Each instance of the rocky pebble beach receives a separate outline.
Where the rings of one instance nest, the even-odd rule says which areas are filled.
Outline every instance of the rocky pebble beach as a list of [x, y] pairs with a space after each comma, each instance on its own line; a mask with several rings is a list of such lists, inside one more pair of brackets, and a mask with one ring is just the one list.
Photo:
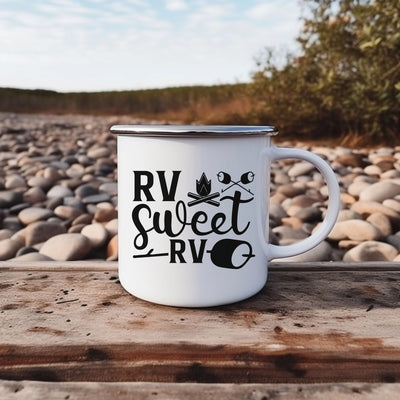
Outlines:
[[[0, 260], [39, 261], [66, 261], [90, 259], [118, 260], [117, 197], [117, 169], [116, 138], [108, 132], [113, 123], [138, 123], [127, 118], [83, 116], [61, 116], [0, 113]], [[285, 261], [400, 261], [400, 146], [393, 148], [357, 149], [291, 143], [278, 143], [282, 146], [296, 146], [312, 151], [328, 161], [336, 173], [341, 189], [342, 208], [337, 223], [327, 239], [315, 248], [304, 254], [285, 259]], [[310, 235], [320, 224], [326, 211], [327, 189], [320, 173], [310, 163], [289, 159], [273, 163], [271, 167], [270, 242], [282, 245], [294, 243]]]

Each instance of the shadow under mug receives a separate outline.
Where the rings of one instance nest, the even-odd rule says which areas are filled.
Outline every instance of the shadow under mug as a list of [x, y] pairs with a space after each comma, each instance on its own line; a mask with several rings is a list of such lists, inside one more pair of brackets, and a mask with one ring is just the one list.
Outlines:
[[[310, 152], [294, 148], [279, 148], [271, 144], [271, 137], [279, 133], [273, 126], [202, 126], [180, 125], [116, 125], [111, 127], [111, 132], [117, 135], [118, 169], [118, 226], [119, 276], [121, 284], [130, 293], [142, 299], [160, 304], [185, 307], [206, 307], [232, 303], [248, 298], [262, 289], [267, 280], [268, 260], [296, 255], [311, 249], [324, 240], [334, 226], [340, 207], [340, 193], [336, 177], [330, 166], [318, 156]], [[286, 246], [273, 245], [268, 242], [268, 232], [270, 177], [270, 163], [283, 158], [296, 158], [310, 162], [320, 171], [328, 187], [329, 197], [326, 215], [318, 230], [302, 241]]]

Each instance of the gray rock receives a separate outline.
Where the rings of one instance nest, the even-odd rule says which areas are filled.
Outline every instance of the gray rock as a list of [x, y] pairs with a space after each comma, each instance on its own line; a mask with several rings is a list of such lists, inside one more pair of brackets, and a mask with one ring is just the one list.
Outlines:
[[281, 204], [275, 202], [271, 202], [269, 206], [270, 207], [269, 209], [270, 217], [271, 217], [277, 220], [281, 220], [283, 218], [287, 217], [287, 214]]
[[19, 220], [17, 216], [7, 216], [9, 217], [5, 217], [2, 222], [2, 228], [10, 230], [14, 232], [18, 231], [23, 228], [23, 227]]
[[72, 190], [67, 187], [59, 185], [54, 185], [47, 193], [47, 197], [50, 198], [62, 198], [72, 196], [74, 195], [72, 191]]
[[7, 208], [19, 203], [23, 202], [23, 195], [22, 193], [17, 191], [6, 190], [4, 191], [0, 191], [0, 208]]
[[80, 260], [85, 258], [92, 248], [90, 241], [87, 237], [79, 233], [65, 233], [53, 237], [47, 240], [40, 249], [40, 253], [55, 260], [62, 261]]
[[300, 219], [304, 222], [316, 222], [320, 220], [322, 216], [322, 213], [320, 209], [316, 207], [304, 207], [306, 208], [302, 208], [294, 214], [294, 216]]
[[64, 225], [58, 223], [54, 223], [45, 221], [39, 221], [28, 225], [25, 231], [25, 242], [27, 246], [31, 246], [37, 243], [45, 242], [45, 241], [54, 236], [64, 233], [66, 233], [66, 229]]
[[15, 174], [13, 174], [13, 175], [6, 177], [5, 184], [5, 188], [7, 189], [24, 188], [26, 187], [26, 183], [24, 178], [19, 175]]
[[75, 189], [75, 195], [80, 199], [82, 199], [86, 197], [99, 194], [99, 190], [95, 187], [91, 185], [87, 184], [85, 184], [80, 186]]
[[11, 238], [11, 236], [15, 233], [11, 230], [7, 229], [1, 229], [0, 232], [0, 241], [6, 239]]
[[7, 260], [14, 257], [19, 249], [23, 246], [23, 242], [21, 240], [17, 240], [9, 238], [10, 239], [4, 239], [0, 241], [0, 260], [2, 261]]
[[88, 196], [82, 199], [82, 202], [85, 204], [95, 204], [103, 202], [107, 202], [110, 200], [110, 196], [108, 194], [104, 193], [101, 193], [99, 194]]
[[17, 252], [15, 257], [18, 257], [22, 255], [31, 253], [36, 252], [38, 250], [30, 246], [22, 246]]
[[398, 234], [394, 234], [396, 235], [389, 235], [386, 239], [387, 243], [391, 244], [393, 246], [400, 252], [400, 235]]
[[99, 186], [99, 190], [100, 192], [104, 192], [110, 195], [111, 196], [113, 196], [117, 195], [117, 183], [115, 182], [108, 182], [104, 183]]

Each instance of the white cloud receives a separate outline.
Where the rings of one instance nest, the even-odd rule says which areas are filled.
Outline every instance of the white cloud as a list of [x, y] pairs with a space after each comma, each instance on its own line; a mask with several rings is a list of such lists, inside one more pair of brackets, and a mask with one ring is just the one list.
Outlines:
[[165, 8], [171, 11], [182, 11], [187, 9], [188, 7], [188, 6], [185, 0], [166, 0], [165, 3]]
[[280, 14], [281, 12], [285, 12], [286, 7], [281, 4], [280, 7], [278, 4], [271, 2], [265, 2], [263, 3], [257, 4], [251, 8], [246, 11], [245, 15], [250, 18], [255, 19], [261, 20], [262, 19], [274, 17], [276, 14]]

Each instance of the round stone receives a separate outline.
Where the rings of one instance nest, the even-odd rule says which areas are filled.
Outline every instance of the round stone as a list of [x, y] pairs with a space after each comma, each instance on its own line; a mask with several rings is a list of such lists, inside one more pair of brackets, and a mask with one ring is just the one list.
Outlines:
[[314, 165], [306, 161], [300, 161], [302, 162], [298, 162], [293, 165], [288, 172], [288, 176], [291, 177], [297, 177], [302, 175], [306, 175], [313, 171], [315, 167]]
[[329, 239], [337, 241], [347, 239], [359, 241], [370, 240], [377, 240], [382, 236], [380, 231], [374, 226], [370, 223], [363, 220], [356, 219], [352, 220], [341, 221], [337, 222], [332, 230], [328, 236]]
[[377, 228], [378, 228], [382, 235], [384, 237], [388, 236], [392, 234], [392, 226], [390, 220], [387, 216], [382, 213], [376, 212], [378, 213], [373, 213], [368, 217], [366, 221], [370, 223]]
[[358, 197], [362, 191], [370, 187], [370, 183], [363, 181], [355, 181], [349, 185], [347, 189], [348, 193], [349, 194], [354, 197]]
[[53, 237], [47, 240], [40, 249], [40, 253], [53, 259], [59, 261], [65, 261], [80, 260], [84, 259], [91, 250], [91, 244], [89, 239], [85, 236], [79, 233], [65, 233]]
[[5, 188], [8, 189], [13, 189], [21, 187], [23, 188], [26, 187], [26, 183], [24, 178], [19, 175], [13, 175], [6, 177], [5, 184]]
[[400, 213], [400, 201], [392, 199], [387, 199], [382, 202], [382, 204], [385, 206], [390, 208], [399, 213]]
[[85, 184], [80, 186], [75, 189], [75, 195], [80, 199], [82, 199], [86, 197], [99, 194], [99, 190], [96, 188], [88, 184]]
[[118, 219], [113, 219], [105, 224], [105, 227], [109, 235], [109, 237], [115, 236], [118, 232]]
[[99, 186], [99, 190], [100, 192], [104, 192], [110, 195], [111, 196], [113, 196], [117, 195], [117, 183], [115, 182], [108, 182], [104, 183]]
[[400, 235], [398, 234], [394, 234], [396, 235], [389, 235], [386, 239], [387, 242], [393, 246], [400, 252]]
[[114, 261], [118, 259], [118, 235], [114, 235], [116, 236], [112, 237], [107, 246], [107, 253], [106, 251], [107, 257], [107, 261]]
[[279, 244], [284, 245], [293, 243], [300, 240], [305, 239], [308, 235], [307, 233], [300, 229], [296, 229], [286, 226], [279, 226], [272, 229], [272, 232], [276, 235], [279, 240]]
[[113, 207], [111, 208], [99, 208], [96, 212], [94, 216], [94, 220], [98, 222], [107, 222], [116, 218], [117, 218], [118, 214], [118, 213]]
[[45, 190], [49, 189], [52, 185], [52, 184], [51, 180], [43, 177], [37, 176], [31, 178], [27, 182], [30, 187], [39, 187]]
[[0, 232], [0, 241], [6, 239], [11, 238], [11, 236], [15, 233], [11, 230], [7, 229], [1, 229]]
[[337, 157], [336, 160], [338, 163], [344, 166], [355, 167], [365, 167], [367, 164], [363, 154], [349, 153], [351, 154], [344, 154]]
[[92, 223], [93, 216], [92, 215], [87, 213], [83, 213], [77, 217], [72, 221], [72, 226], [82, 224], [87, 225]]
[[18, 217], [21, 223], [25, 225], [28, 225], [34, 222], [42, 220], [45, 220], [53, 216], [53, 212], [51, 210], [43, 208], [37, 207], [28, 207], [21, 211], [18, 215]]
[[374, 213], [379, 212], [387, 216], [391, 221], [398, 222], [400, 221], [400, 214], [391, 208], [385, 206], [378, 202], [371, 202], [359, 201], [350, 206], [352, 210], [362, 215], [369, 215]]
[[102, 202], [108, 201], [110, 200], [110, 196], [108, 194], [104, 193], [101, 193], [99, 194], [88, 196], [82, 199], [82, 202], [85, 204], [96, 204]]
[[43, 172], [43, 177], [49, 180], [53, 183], [63, 178], [64, 174], [61, 173], [57, 168], [50, 166], [46, 168], [45, 168]]
[[89, 149], [88, 154], [87, 152], [88, 157], [96, 159], [98, 158], [109, 157], [110, 155], [110, 151], [108, 148], [104, 147], [96, 147]]
[[59, 185], [54, 185], [47, 193], [47, 197], [50, 198], [60, 198], [69, 197], [74, 195], [72, 191], [67, 187]]
[[27, 246], [31, 246], [38, 243], [44, 242], [50, 238], [59, 234], [66, 233], [66, 229], [64, 225], [58, 223], [54, 223], [45, 221], [39, 221], [28, 225], [25, 231], [25, 242]]
[[392, 261], [398, 254], [398, 250], [393, 246], [387, 243], [376, 241], [366, 241], [356, 246], [350, 250], [346, 252], [343, 258], [343, 262], [355, 262], [378, 261]]
[[72, 164], [66, 171], [66, 175], [71, 178], [81, 178], [85, 172], [85, 167], [79, 164]]
[[337, 220], [337, 222], [342, 221], [356, 219], [363, 219], [361, 214], [358, 213], [353, 210], [345, 209], [341, 210], [340, 211]]
[[26, 254], [34, 252], [38, 252], [36, 251], [38, 250], [30, 246], [23, 246], [17, 251], [16, 256], [17, 257]]
[[305, 207], [296, 212], [294, 216], [298, 218], [304, 222], [313, 222], [320, 221], [322, 216], [322, 213], [320, 209], [316, 207]]
[[38, 187], [32, 187], [23, 193], [23, 197], [24, 201], [28, 203], [33, 204], [45, 201], [47, 197], [45, 193], [42, 188]]
[[271, 217], [277, 220], [281, 220], [283, 218], [287, 217], [287, 214], [281, 204], [275, 202], [271, 202], [269, 207], [269, 211], [270, 217]]
[[7, 208], [19, 203], [23, 202], [23, 195], [21, 192], [8, 190], [3, 190], [5, 191], [0, 191], [0, 208]]
[[4, 239], [0, 241], [0, 260], [2, 261], [7, 260], [14, 257], [19, 249], [25, 244], [20, 240], [16, 240], [9, 238], [8, 239]]
[[277, 188], [277, 192], [282, 194], [286, 196], [287, 197], [294, 197], [301, 194], [305, 193], [306, 189], [304, 186], [297, 186], [291, 183], [287, 184], [281, 185]]
[[396, 195], [400, 194], [400, 185], [397, 184], [390, 180], [385, 180], [373, 184], [367, 187], [362, 190], [359, 196], [360, 201], [372, 201], [381, 202], [386, 199], [394, 198]]
[[368, 165], [368, 166], [364, 168], [364, 172], [368, 175], [373, 176], [380, 176], [382, 172], [381, 168], [380, 168], [376, 165]]
[[74, 219], [81, 215], [82, 211], [81, 210], [71, 206], [62, 205], [58, 205], [54, 210], [54, 214], [60, 218], [66, 220], [70, 219]]
[[106, 229], [102, 224], [98, 223], [94, 223], [84, 227], [81, 231], [81, 233], [89, 239], [91, 244], [93, 248], [99, 248], [105, 244], [108, 238], [108, 233]]

